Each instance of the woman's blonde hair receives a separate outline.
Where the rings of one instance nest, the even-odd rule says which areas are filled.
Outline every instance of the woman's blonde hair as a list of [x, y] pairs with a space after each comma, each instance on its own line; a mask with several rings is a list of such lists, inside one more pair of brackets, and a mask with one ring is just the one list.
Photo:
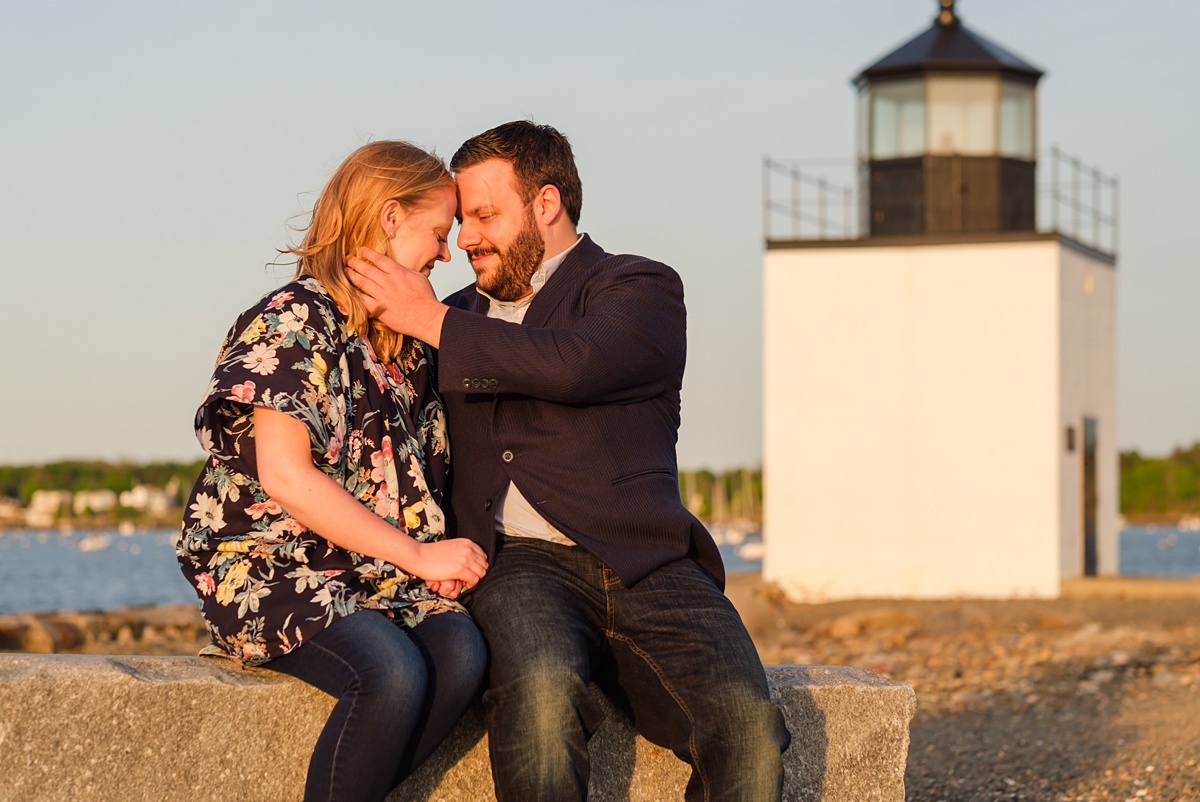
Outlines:
[[380, 223], [381, 208], [390, 200], [395, 200], [407, 211], [426, 203], [434, 189], [454, 186], [452, 176], [440, 158], [404, 141], [378, 141], [359, 147], [339, 166], [319, 195], [301, 243], [282, 251], [296, 256], [296, 278], [305, 275], [317, 278], [331, 297], [346, 311], [351, 325], [361, 338], [369, 340], [380, 360], [391, 361], [400, 354], [403, 337], [369, 316], [358, 293], [345, 276], [347, 258], [363, 246], [388, 254], [388, 238]]

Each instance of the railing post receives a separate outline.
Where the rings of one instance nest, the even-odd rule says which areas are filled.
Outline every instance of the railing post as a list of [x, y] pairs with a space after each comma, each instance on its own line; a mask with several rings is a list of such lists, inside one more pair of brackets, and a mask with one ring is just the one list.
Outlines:
[[1069, 234], [1076, 239], [1079, 239], [1079, 228], [1080, 224], [1079, 219], [1080, 208], [1079, 195], [1079, 175], [1081, 171], [1079, 160], [1079, 156], [1072, 156], [1070, 159], [1070, 169], [1072, 169], [1072, 173], [1070, 173], [1070, 196], [1072, 196], [1072, 208], [1075, 214], [1072, 215], [1072, 232]]
[[1112, 236], [1112, 252], [1115, 256], [1118, 251], [1119, 225], [1119, 184], [1118, 180], [1115, 176], [1112, 180], [1112, 212], [1111, 216]]
[[791, 199], [792, 233], [794, 241], [800, 239], [800, 173], [796, 168], [792, 168], [790, 172], [791, 180]]
[[771, 226], [772, 200], [770, 186], [771, 159], [764, 155], [763, 160], [762, 193], [763, 211], [763, 233], [765, 241], [770, 241], [771, 237]]
[[818, 233], [820, 239], [826, 239], [827, 230], [826, 209], [826, 198], [827, 184], [826, 180], [823, 176], [818, 182]]
[[1056, 234], [1059, 230], [1059, 176], [1060, 154], [1057, 144], [1053, 144], [1051, 150], [1052, 172], [1051, 203], [1051, 228]]
[[848, 239], [851, 236], [850, 223], [852, 212], [852, 194], [850, 190], [844, 187], [842, 191], [843, 199], [843, 222], [842, 227], [843, 237]]

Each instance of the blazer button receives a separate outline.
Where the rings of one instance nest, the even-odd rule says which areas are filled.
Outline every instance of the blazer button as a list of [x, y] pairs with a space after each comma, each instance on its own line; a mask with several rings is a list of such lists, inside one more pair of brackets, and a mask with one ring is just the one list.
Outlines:
[[493, 500], [489, 499], [485, 501], [483, 506], [485, 511], [489, 511], [493, 505]]
[[470, 389], [471, 387], [471, 379], [467, 378], [463, 380], [463, 385], [464, 389]]
[[510, 450], [505, 450], [501, 456], [502, 460], [507, 463], [511, 463], [514, 458], [514, 453]]

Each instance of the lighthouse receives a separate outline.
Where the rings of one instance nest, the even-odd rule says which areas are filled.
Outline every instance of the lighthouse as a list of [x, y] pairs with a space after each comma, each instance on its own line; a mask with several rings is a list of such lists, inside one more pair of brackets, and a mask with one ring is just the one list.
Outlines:
[[[852, 80], [859, 99], [853, 234], [837, 237], [766, 234], [764, 262], [764, 576], [797, 600], [820, 601], [850, 598], [1056, 597], [1064, 579], [1117, 572], [1118, 462], [1115, 423], [1116, 238], [1115, 185], [1058, 152], [1039, 151], [1037, 101], [1043, 71], [964, 25], [953, 0], [940, 0], [931, 27], [865, 68]], [[1112, 194], [1111, 213], [1100, 209], [1100, 191]]]

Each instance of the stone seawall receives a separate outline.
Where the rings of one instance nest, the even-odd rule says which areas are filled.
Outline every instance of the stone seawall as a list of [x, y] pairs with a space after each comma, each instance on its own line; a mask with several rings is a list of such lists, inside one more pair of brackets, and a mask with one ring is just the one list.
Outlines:
[[[187, 657], [0, 654], [0, 746], [6, 757], [0, 775], [0, 799], [27, 802], [65, 802], [69, 800], [276, 802], [301, 799], [308, 756], [333, 699], [291, 678], [263, 670], [240, 670], [221, 660]], [[768, 666], [772, 695], [787, 719], [794, 741], [785, 756], [786, 799], [800, 802], [902, 802], [910, 723], [916, 706], [912, 685], [887, 679], [868, 669], [812, 666]], [[610, 717], [591, 741], [593, 800], [681, 800], [690, 769], [671, 753], [638, 737], [626, 719], [605, 702]], [[494, 800], [481, 713], [472, 709], [438, 752], [390, 797], [390, 801]]]

